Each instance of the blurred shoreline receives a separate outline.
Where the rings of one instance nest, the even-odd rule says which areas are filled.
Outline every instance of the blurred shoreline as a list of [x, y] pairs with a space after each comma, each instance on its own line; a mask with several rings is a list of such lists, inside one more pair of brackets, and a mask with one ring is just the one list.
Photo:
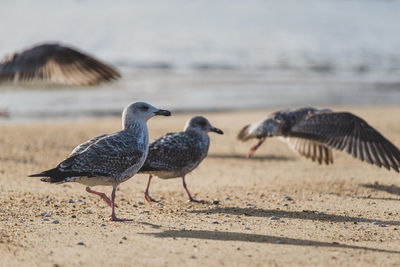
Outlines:
[[6, 116], [0, 116], [0, 121], [20, 121], [119, 116], [124, 106], [135, 101], [146, 101], [155, 105], [180, 113], [231, 111], [236, 110], [277, 109], [305, 106], [359, 106], [400, 105], [400, 84], [395, 82], [382, 82], [360, 78], [313, 75], [282, 76], [261, 74], [248, 74], [232, 72], [176, 73], [172, 72], [146, 71], [148, 72], [125, 73], [122, 79], [118, 82], [98, 87], [82, 88], [58, 88], [37, 86], [32, 88], [24, 88], [13, 86], [1, 86], [0, 91], [0, 109]]

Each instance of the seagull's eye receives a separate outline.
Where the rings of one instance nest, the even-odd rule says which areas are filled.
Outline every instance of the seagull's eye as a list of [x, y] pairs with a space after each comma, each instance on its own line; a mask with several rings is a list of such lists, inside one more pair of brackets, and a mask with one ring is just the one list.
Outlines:
[[206, 122], [204, 121], [198, 121], [198, 123], [197, 123], [200, 127], [204, 128], [206, 126]]
[[148, 111], [149, 109], [149, 107], [147, 106], [142, 106], [139, 108], [143, 111]]

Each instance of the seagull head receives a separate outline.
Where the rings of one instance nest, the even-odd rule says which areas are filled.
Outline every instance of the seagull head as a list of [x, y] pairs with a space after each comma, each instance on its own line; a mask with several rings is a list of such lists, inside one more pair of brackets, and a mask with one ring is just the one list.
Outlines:
[[189, 129], [194, 130], [196, 130], [207, 133], [210, 132], [214, 132], [219, 134], [223, 134], [223, 131], [211, 125], [209, 121], [205, 118], [201, 116], [196, 116], [192, 118], [186, 123], [186, 125], [184, 129], [185, 131]]
[[[286, 120], [281, 118], [276, 115], [274, 115], [264, 120], [259, 123], [254, 125], [253, 127], [260, 128], [261, 128], [263, 138], [264, 137], [270, 137], [277, 136], [281, 135], [282, 128], [284, 125]], [[253, 131], [257, 129], [251, 129]]]
[[157, 115], [170, 116], [172, 112], [165, 110], [159, 109], [147, 103], [143, 102], [135, 102], [125, 107], [123, 113], [122, 117], [123, 119], [123, 124], [126, 126], [130, 121], [137, 120], [145, 122], [152, 117]]

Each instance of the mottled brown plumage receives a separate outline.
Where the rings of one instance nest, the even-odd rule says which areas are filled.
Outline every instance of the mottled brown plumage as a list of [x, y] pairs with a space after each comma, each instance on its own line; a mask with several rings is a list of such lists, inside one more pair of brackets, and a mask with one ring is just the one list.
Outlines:
[[201, 116], [197, 116], [190, 119], [182, 132], [168, 133], [160, 137], [149, 145], [149, 152], [145, 162], [138, 173], [146, 173], [150, 174], [148, 184], [145, 193], [145, 199], [149, 201], [155, 201], [150, 197], [148, 192], [152, 175], [154, 175], [162, 179], [168, 179], [182, 177], [183, 181], [183, 185], [188, 195], [190, 201], [195, 201], [192, 197], [186, 186], [185, 175], [194, 170], [208, 154], [209, 144], [209, 139], [208, 132], [215, 132], [219, 134], [224, 134], [221, 130], [212, 126], [207, 119]]

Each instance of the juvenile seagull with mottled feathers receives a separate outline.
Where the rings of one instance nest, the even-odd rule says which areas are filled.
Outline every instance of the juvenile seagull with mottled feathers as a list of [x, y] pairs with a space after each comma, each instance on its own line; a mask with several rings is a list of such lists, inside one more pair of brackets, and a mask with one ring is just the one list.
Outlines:
[[150, 183], [153, 175], [162, 179], [166, 179], [182, 177], [183, 186], [189, 198], [189, 201], [195, 202], [199, 202], [192, 197], [186, 185], [185, 179], [185, 175], [194, 170], [200, 164], [203, 159], [207, 156], [210, 142], [208, 132], [215, 132], [219, 134], [224, 134], [221, 130], [212, 126], [207, 119], [201, 116], [197, 116], [190, 119], [182, 132], [168, 133], [151, 143], [149, 147], [149, 153], [147, 158], [139, 173], [146, 173], [150, 174], [147, 186], [145, 192], [145, 199], [150, 202], [155, 201], [149, 194]]
[[52, 43], [45, 43], [20, 52], [15, 53], [11, 56], [3, 60], [0, 64], [0, 83], [4, 82], [15, 83], [28, 83], [37, 82], [57, 85], [80, 86], [85, 86], [96, 85], [105, 82], [109, 82], [122, 77], [117, 70], [95, 58], [75, 49], [60, 44]]
[[[30, 175], [30, 177], [47, 177], [42, 179], [43, 182], [57, 183], [76, 182], [86, 185], [86, 191], [100, 196], [112, 209], [112, 213], [110, 217], [111, 221], [123, 221], [115, 216], [115, 193], [118, 185], [132, 177], [142, 166], [148, 154], [148, 137], [147, 120], [156, 115], [170, 116], [170, 112], [165, 110], [158, 109], [149, 104], [141, 102], [137, 102], [129, 105], [125, 108], [122, 114], [122, 130], [109, 134], [105, 134], [94, 138], [76, 147], [72, 152], [68, 158], [63, 161], [55, 168], [36, 174]], [[89, 186], [95, 186], [98, 185], [109, 185], [114, 186], [111, 195], [111, 200], [103, 193], [92, 190]]]
[[293, 110], [286, 110], [276, 112], [266, 119], [260, 122], [245, 126], [238, 134], [238, 139], [244, 141], [255, 138], [259, 140], [257, 144], [250, 149], [247, 157], [251, 157], [261, 144], [265, 141], [267, 137], [280, 136], [290, 147], [301, 155], [316, 161], [321, 164], [324, 163], [328, 165], [333, 163], [332, 149], [345, 151], [358, 159], [390, 170], [391, 168], [399, 173], [400, 166], [400, 150], [365, 121], [357, 116], [348, 112], [333, 112], [327, 109], [320, 110], [310, 107]]

